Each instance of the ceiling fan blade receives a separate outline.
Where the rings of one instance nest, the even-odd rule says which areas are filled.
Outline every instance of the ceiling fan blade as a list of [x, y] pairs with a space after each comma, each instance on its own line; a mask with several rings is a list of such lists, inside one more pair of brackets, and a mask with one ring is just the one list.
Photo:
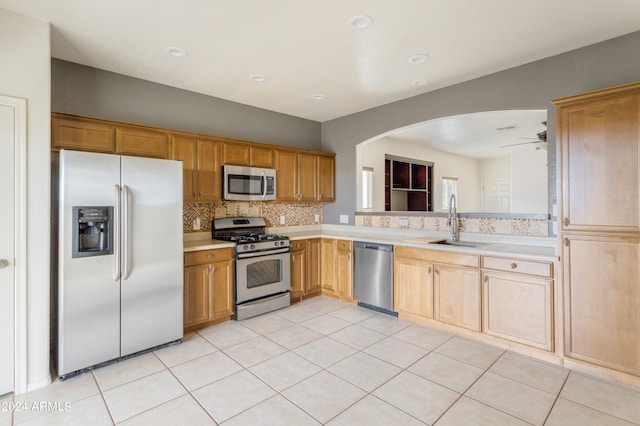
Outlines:
[[524, 142], [519, 143], [504, 145], [498, 147], [501, 148], [516, 146], [520, 145], [531, 144], [544, 143], [544, 141], [540, 140], [534, 140], [536, 141]]

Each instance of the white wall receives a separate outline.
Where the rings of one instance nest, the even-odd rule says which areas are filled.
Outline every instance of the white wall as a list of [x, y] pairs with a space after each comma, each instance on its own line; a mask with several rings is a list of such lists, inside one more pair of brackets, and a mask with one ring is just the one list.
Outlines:
[[[458, 177], [458, 210], [466, 212], [479, 211], [480, 203], [479, 169], [478, 160], [471, 158], [452, 154], [417, 144], [386, 137], [363, 145], [355, 151], [360, 159], [356, 162], [359, 176], [362, 167], [374, 167], [374, 178], [373, 211], [384, 211], [384, 168], [385, 154], [433, 162], [434, 166], [433, 187], [434, 212], [442, 212], [442, 177]], [[361, 208], [361, 195], [358, 190], [358, 204]]]
[[479, 161], [480, 179], [482, 180], [502, 178], [510, 178], [511, 174], [511, 164], [509, 155], [505, 155], [507, 156], [493, 158], [481, 159]]
[[548, 209], [548, 180], [547, 151], [543, 149], [536, 149], [535, 145], [531, 145], [526, 148], [514, 149], [511, 154], [512, 181], [511, 184], [512, 195], [511, 200], [513, 213], [545, 213]]
[[49, 246], [50, 226], [50, 58], [50, 29], [48, 23], [0, 9], [0, 94], [27, 99], [27, 178], [28, 182], [27, 191], [27, 301], [27, 379], [28, 391], [50, 383], [49, 362], [49, 276], [50, 250]]

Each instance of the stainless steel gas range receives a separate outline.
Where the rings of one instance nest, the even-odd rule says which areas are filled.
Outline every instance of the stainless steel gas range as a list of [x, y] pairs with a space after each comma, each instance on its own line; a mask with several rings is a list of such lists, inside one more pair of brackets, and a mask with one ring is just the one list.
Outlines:
[[263, 218], [255, 217], [232, 218], [214, 219], [212, 223], [212, 238], [235, 242], [235, 310], [234, 319], [241, 320], [286, 307], [290, 305], [290, 243], [288, 237], [265, 233], [266, 224]]

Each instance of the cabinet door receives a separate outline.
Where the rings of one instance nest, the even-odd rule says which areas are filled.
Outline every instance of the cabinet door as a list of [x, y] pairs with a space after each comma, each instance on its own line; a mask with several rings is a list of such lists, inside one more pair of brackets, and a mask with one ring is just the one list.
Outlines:
[[564, 275], [566, 355], [571, 357], [607, 367], [628, 372], [636, 375], [640, 373], [640, 239], [628, 237], [609, 237], [567, 236], [564, 248]]
[[403, 312], [428, 319], [433, 319], [433, 265], [427, 262], [415, 259], [396, 257], [394, 264], [394, 309], [399, 312]]
[[250, 166], [250, 148], [249, 144], [245, 143], [228, 142], [224, 142], [223, 147], [223, 164], [239, 165], [244, 166]]
[[350, 241], [337, 240], [336, 244], [337, 248], [336, 253], [336, 270], [335, 277], [337, 289], [341, 297], [352, 299], [353, 297], [353, 255]]
[[307, 265], [307, 255], [306, 244], [304, 244], [304, 248], [291, 252], [291, 292], [293, 297], [298, 296], [305, 292], [307, 285], [307, 274], [308, 270]]
[[317, 176], [318, 174], [318, 189], [317, 200], [323, 202], [331, 202], [335, 201], [335, 157], [320, 155], [318, 158]]
[[562, 161], [563, 219], [563, 229], [617, 232], [640, 232], [640, 213], [638, 188], [640, 165], [639, 161], [640, 125], [640, 95], [636, 92], [629, 94], [587, 101], [559, 108], [558, 114]]
[[307, 266], [308, 270], [307, 281], [307, 286], [305, 289], [305, 294], [320, 292], [323, 274], [321, 270], [322, 266], [321, 261], [321, 239], [311, 239], [307, 241], [308, 259]]
[[115, 131], [114, 127], [108, 124], [89, 120], [78, 120], [55, 117], [52, 120], [52, 146], [55, 148], [64, 148], [76, 150], [81, 150], [94, 152], [113, 153], [115, 149]]
[[257, 167], [270, 168], [274, 167], [274, 150], [271, 148], [262, 147], [253, 145], [250, 148], [250, 162], [251, 166]]
[[489, 334], [549, 351], [553, 351], [553, 322], [552, 281], [525, 277], [520, 275], [491, 272], [484, 272], [483, 283], [483, 332]]
[[481, 301], [479, 271], [475, 270], [452, 267], [441, 265], [434, 265], [434, 286], [435, 294], [434, 301], [435, 305], [434, 312], [436, 320], [480, 332], [481, 316]]
[[217, 201], [221, 200], [222, 188], [222, 180], [220, 164], [220, 142], [205, 140], [199, 140], [197, 143], [197, 164], [198, 172], [197, 176], [198, 200], [203, 201]]
[[298, 178], [297, 155], [295, 152], [287, 151], [276, 151], [276, 170], [277, 175], [276, 184], [276, 196], [279, 201], [293, 201], [297, 200], [297, 182]]
[[210, 292], [211, 296], [209, 318], [214, 319], [228, 317], [232, 315], [234, 310], [233, 301], [233, 261], [222, 262], [209, 265], [210, 286]]
[[195, 201], [197, 194], [197, 141], [193, 139], [173, 136], [172, 139], [172, 159], [182, 161], [183, 165], [183, 198], [185, 202]]
[[197, 265], [184, 267], [184, 328], [194, 325], [207, 321], [209, 318], [209, 265]]
[[317, 155], [313, 154], [305, 154], [299, 153], [297, 162], [298, 178], [298, 200], [303, 201], [315, 201], [317, 192]]
[[321, 285], [323, 290], [336, 295], [338, 291], [335, 278], [335, 266], [334, 261], [335, 241], [334, 239], [322, 238], [320, 241], [320, 258], [321, 260], [320, 267]]
[[168, 159], [170, 154], [169, 149], [169, 137], [167, 133], [149, 130], [141, 128], [118, 127], [116, 130], [116, 154]]

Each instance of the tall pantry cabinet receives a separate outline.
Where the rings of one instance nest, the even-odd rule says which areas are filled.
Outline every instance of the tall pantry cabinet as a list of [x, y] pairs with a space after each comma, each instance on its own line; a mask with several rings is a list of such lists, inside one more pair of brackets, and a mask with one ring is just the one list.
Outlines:
[[640, 196], [639, 192], [640, 164], [640, 83], [627, 85], [565, 98], [553, 101], [557, 108], [557, 137], [562, 185], [559, 219], [562, 250], [562, 263], [564, 282], [565, 355], [570, 358], [627, 373], [640, 376]]

